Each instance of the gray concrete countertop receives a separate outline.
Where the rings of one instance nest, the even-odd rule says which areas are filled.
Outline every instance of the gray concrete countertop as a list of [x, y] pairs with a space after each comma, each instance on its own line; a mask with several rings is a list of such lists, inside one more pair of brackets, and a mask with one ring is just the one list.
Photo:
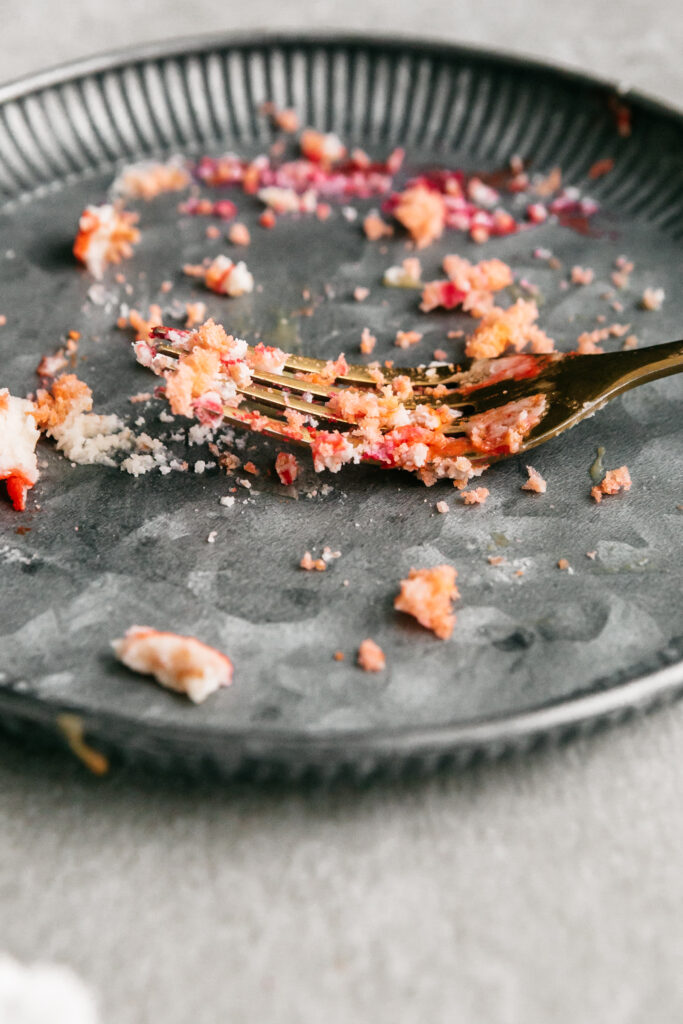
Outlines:
[[[103, 1024], [252, 1024], [460, 1022], [466, 1024], [680, 1023], [683, 1000], [683, 877], [679, 863], [683, 832], [683, 704], [588, 740], [427, 782], [320, 793], [246, 789], [146, 778], [130, 769], [96, 781], [79, 764], [50, 752], [31, 753], [0, 740], [0, 948], [26, 960], [53, 960], [71, 965], [98, 994]], [[635, 0], [577, 0], [567, 5], [535, 0], [449, 5], [317, 0], [280, 6], [272, 0], [254, 0], [245, 7], [208, 0], [119, 0], [106, 8], [97, 0], [55, 5], [45, 0], [4, 1], [0, 75], [6, 79], [62, 61], [138, 41], [201, 31], [296, 26], [410, 32], [529, 53], [616, 78], [675, 103], [683, 97], [683, 22], [679, 0], [658, 9]]]

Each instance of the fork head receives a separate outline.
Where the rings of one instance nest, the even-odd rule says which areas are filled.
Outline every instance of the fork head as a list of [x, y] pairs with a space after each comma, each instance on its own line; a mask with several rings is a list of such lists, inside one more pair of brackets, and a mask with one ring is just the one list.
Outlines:
[[[304, 444], [316, 451], [334, 449], [332, 461], [316, 460], [330, 469], [337, 461], [369, 461], [391, 467], [422, 469], [427, 464], [451, 466], [463, 458], [480, 469], [490, 462], [522, 452], [547, 441], [593, 413], [622, 390], [666, 372], [674, 372], [671, 346], [605, 355], [522, 354], [475, 361], [466, 370], [446, 363], [412, 368], [350, 366], [342, 357], [334, 363], [282, 354], [282, 370], [274, 372], [260, 368], [257, 350], [245, 346], [245, 363], [249, 368], [247, 378], [236, 386], [237, 400], [226, 404], [221, 412], [228, 421], [290, 441]], [[156, 354], [177, 361], [192, 348], [194, 332], [158, 327], [151, 332]]]

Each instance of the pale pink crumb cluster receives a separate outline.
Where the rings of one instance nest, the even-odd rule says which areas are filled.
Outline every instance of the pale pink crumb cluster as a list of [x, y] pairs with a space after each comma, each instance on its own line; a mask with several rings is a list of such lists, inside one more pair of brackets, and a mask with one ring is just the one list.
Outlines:
[[384, 237], [391, 237], [393, 234], [393, 227], [381, 218], [377, 212], [372, 212], [365, 217], [363, 224], [363, 229], [366, 236], [370, 241], [376, 241]]
[[360, 668], [367, 672], [378, 672], [386, 669], [386, 657], [381, 647], [369, 637], [360, 644], [358, 652], [357, 661]]
[[233, 677], [233, 664], [227, 656], [194, 638], [141, 626], [131, 626], [124, 637], [111, 642], [117, 658], [134, 672], [152, 675], [162, 686], [187, 695], [195, 703], [200, 703], [218, 688], [230, 685]]
[[651, 311], [659, 311], [662, 307], [665, 297], [665, 292], [663, 288], [657, 288], [649, 287], [644, 290], [641, 299], [641, 305], [644, 310]]
[[395, 346], [402, 349], [407, 349], [419, 343], [422, 338], [422, 333], [412, 330], [404, 331], [398, 329], [395, 340]]
[[363, 302], [368, 297], [370, 293], [370, 288], [363, 286], [355, 286], [353, 293], [353, 297], [355, 301], [359, 302]]
[[571, 282], [576, 285], [586, 286], [594, 282], [595, 275], [593, 268], [583, 268], [577, 265], [572, 268], [571, 273]]
[[254, 279], [243, 260], [235, 263], [227, 255], [218, 255], [212, 261], [198, 265], [185, 264], [182, 271], [188, 276], [202, 279], [207, 289], [231, 297], [237, 297], [252, 293], [254, 286]]
[[546, 493], [547, 487], [547, 481], [532, 467], [527, 465], [528, 480], [523, 484], [521, 489], [537, 493]]
[[489, 489], [482, 487], [478, 487], [471, 490], [461, 491], [464, 505], [484, 504], [489, 496]]
[[164, 163], [152, 161], [144, 161], [124, 167], [111, 186], [112, 195], [126, 198], [150, 200], [162, 194], [187, 188], [191, 183], [191, 177], [185, 162], [181, 157], [173, 157]]
[[604, 495], [613, 495], [617, 493], [621, 490], [628, 491], [632, 485], [632, 481], [628, 469], [625, 465], [616, 469], [607, 471], [603, 480], [591, 489], [591, 496], [596, 502], [600, 503]]
[[494, 294], [512, 284], [514, 279], [511, 268], [499, 259], [492, 259], [473, 264], [468, 260], [458, 255], [447, 255], [443, 261], [443, 269], [447, 276], [447, 280], [435, 280], [425, 284], [420, 305], [421, 312], [429, 312], [437, 308], [453, 309], [460, 307], [475, 317], [482, 317], [494, 308]]
[[251, 243], [251, 238], [249, 230], [247, 226], [241, 222], [237, 222], [232, 224], [228, 232], [228, 240], [233, 244], [239, 246], [247, 246]]

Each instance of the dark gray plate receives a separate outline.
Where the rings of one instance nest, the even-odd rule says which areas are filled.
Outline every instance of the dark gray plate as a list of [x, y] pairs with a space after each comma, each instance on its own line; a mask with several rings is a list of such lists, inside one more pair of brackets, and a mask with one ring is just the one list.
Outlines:
[[[0, 711], [8, 727], [52, 730], [59, 710], [82, 714], [94, 743], [163, 764], [297, 774], [366, 773], [381, 765], [421, 764], [515, 747], [658, 702], [682, 686], [680, 378], [636, 390], [532, 457], [549, 484], [544, 497], [522, 493], [524, 458], [493, 467], [486, 480], [492, 494], [485, 508], [464, 508], [448, 485], [427, 490], [408, 476], [358, 469], [322, 479], [309, 472], [297, 500], [268, 475], [276, 449], [252, 437], [243, 443], [263, 473], [229, 510], [218, 503], [235, 481], [217, 472], [133, 478], [114, 469], [71, 466], [47, 446], [41, 447], [45, 468], [24, 516], [0, 503], [0, 559], [2, 570]], [[125, 271], [135, 290], [133, 300], [109, 277], [112, 302], [97, 306], [87, 295], [92, 281], [74, 266], [69, 249], [83, 204], [102, 200], [116, 164], [150, 154], [263, 150], [272, 136], [256, 108], [265, 99], [297, 107], [302, 120], [383, 155], [394, 143], [407, 146], [409, 168], [435, 163], [494, 170], [518, 152], [543, 170], [561, 164], [566, 178], [603, 203], [592, 237], [555, 225], [492, 242], [481, 251], [455, 233], [424, 254], [426, 277], [434, 275], [445, 251], [500, 255], [543, 289], [542, 324], [567, 348], [600, 312], [614, 316], [603, 298], [615, 257], [623, 251], [637, 264], [622, 315], [644, 343], [680, 337], [683, 215], [683, 135], [680, 115], [634, 96], [632, 137], [617, 136], [606, 84], [535, 64], [440, 45], [353, 39], [300, 40], [281, 37], [193, 41], [146, 48], [48, 73], [0, 90], [0, 310], [9, 320], [0, 333], [2, 382], [21, 394], [35, 386], [38, 354], [53, 350], [68, 328], [82, 331], [80, 373], [92, 384], [98, 410], [143, 414], [149, 431], [158, 435], [160, 403], [130, 407], [126, 396], [151, 385], [115, 324], [119, 300], [147, 306], [167, 277], [176, 282], [173, 298], [200, 297], [178, 268], [227, 247], [205, 239], [206, 220], [175, 217], [176, 197], [164, 198], [142, 209], [143, 243]], [[355, 354], [365, 324], [379, 336], [378, 356], [395, 356], [391, 341], [398, 326], [423, 328], [425, 339], [409, 356], [423, 361], [461, 321], [457, 315], [422, 318], [413, 293], [381, 288], [381, 270], [405, 254], [402, 240], [391, 241], [384, 256], [337, 213], [325, 226], [313, 218], [254, 232], [247, 259], [263, 289], [251, 297], [232, 301], [204, 295], [210, 312], [237, 332], [317, 355]], [[119, 667], [109, 653], [109, 642], [133, 622], [192, 633], [228, 652], [236, 663], [235, 685], [198, 708]], [[455, 633], [445, 644], [391, 609], [398, 581], [409, 568], [445, 561], [457, 566], [462, 596]], [[607, 466], [628, 465], [635, 483], [629, 495], [596, 505], [587, 497], [596, 446], [605, 445]], [[536, 246], [550, 247], [569, 268], [576, 262], [597, 269], [591, 288], [559, 290], [559, 277], [530, 255]], [[375, 677], [354, 668], [356, 645], [369, 634], [386, 649], [389, 670]], [[325, 574], [303, 573], [296, 566], [305, 548], [318, 553], [325, 543], [343, 552]], [[668, 299], [658, 316], [636, 308], [643, 287], [663, 285]], [[310, 319], [299, 314], [304, 286], [320, 297], [327, 282], [335, 288]], [[607, 155], [616, 159], [614, 172], [589, 184], [589, 166]], [[177, 441], [175, 452], [193, 463], [207, 451]], [[352, 288], [370, 282], [372, 295], [363, 305], [351, 301]], [[258, 205], [238, 196], [244, 219], [255, 226]], [[434, 513], [440, 497], [452, 503], [448, 517]], [[556, 569], [559, 557], [569, 558], [573, 575]], [[492, 552], [506, 557], [503, 567], [488, 565]]]

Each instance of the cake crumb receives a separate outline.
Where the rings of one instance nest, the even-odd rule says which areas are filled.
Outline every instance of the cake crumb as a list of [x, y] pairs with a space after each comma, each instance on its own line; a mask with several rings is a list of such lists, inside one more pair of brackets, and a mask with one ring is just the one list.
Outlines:
[[338, 650], [334, 652], [333, 657], [335, 661], [340, 662], [345, 660], [345, 656], [343, 652], [340, 650]]
[[485, 503], [490, 493], [488, 489], [484, 487], [479, 487], [471, 490], [461, 492], [464, 504], [468, 505], [481, 504]]
[[306, 551], [301, 559], [299, 564], [301, 568], [307, 571], [325, 571], [327, 567], [326, 561], [322, 558], [313, 559], [311, 555], [310, 551]]
[[570, 567], [569, 561], [565, 558], [560, 558], [557, 563], [557, 566], [559, 569], [564, 571], [569, 569]]
[[300, 468], [299, 464], [296, 458], [292, 453], [284, 452], [279, 452], [276, 458], [275, 465], [275, 469], [281, 483], [286, 486], [292, 485], [296, 480], [298, 476]]
[[382, 649], [371, 639], [367, 637], [360, 645], [357, 658], [357, 662], [360, 668], [367, 672], [378, 672], [384, 670], [386, 666], [386, 658]]
[[527, 465], [528, 480], [522, 485], [521, 489], [524, 490], [539, 493], [545, 493], [547, 488], [547, 481], [532, 467]]
[[640, 304], [643, 309], [649, 311], [659, 311], [662, 307], [665, 297], [665, 292], [663, 288], [655, 288], [649, 287], [644, 290]]
[[596, 502], [601, 503], [603, 495], [612, 495], [621, 490], [627, 491], [631, 488], [632, 482], [628, 469], [625, 465], [616, 469], [607, 471], [604, 478], [600, 484], [595, 486], [591, 490], [591, 496]]
[[431, 630], [441, 639], [448, 639], [452, 633], [455, 622], [455, 616], [452, 611], [452, 602], [460, 596], [455, 581], [458, 572], [451, 565], [443, 564], [431, 568], [410, 570], [408, 577], [400, 581], [400, 592], [394, 602], [394, 609], [414, 616], [421, 625]]
[[595, 275], [592, 268], [586, 268], [576, 265], [571, 269], [571, 283], [583, 286], [590, 285], [594, 280]]
[[370, 293], [370, 289], [364, 286], [356, 286], [353, 293], [353, 297], [355, 301], [360, 302], [364, 301], [368, 297]]
[[596, 549], [592, 551], [590, 551], [586, 552], [586, 557], [587, 557], [592, 560], [595, 560], [597, 553]]
[[499, 566], [505, 563], [506, 559], [500, 555], [489, 555], [487, 559], [488, 563], [493, 566]]
[[436, 510], [441, 514], [445, 514], [449, 513], [450, 509], [448, 504], [445, 500], [441, 500], [436, 503]]
[[112, 642], [116, 657], [132, 671], [153, 676], [162, 686], [185, 694], [195, 703], [200, 703], [220, 687], [231, 685], [233, 674], [233, 665], [228, 657], [193, 637], [183, 636], [142, 626], [132, 626], [123, 637]]
[[217, 535], [217, 531], [211, 531], [207, 537], [207, 543], [212, 544], [214, 544], [216, 540]]
[[240, 222], [232, 224], [228, 233], [228, 239], [232, 244], [240, 246], [248, 246], [251, 240], [250, 233], [246, 225]]
[[383, 237], [389, 237], [393, 235], [393, 228], [382, 219], [376, 211], [367, 215], [363, 222], [363, 229], [366, 236], [370, 241], [376, 241]]
[[398, 330], [395, 339], [395, 345], [402, 349], [406, 349], [420, 342], [422, 338], [422, 333], [415, 331], [406, 331]]
[[367, 355], [371, 353], [374, 349], [376, 344], [376, 338], [366, 326], [363, 330], [361, 335], [360, 350], [362, 354]]

